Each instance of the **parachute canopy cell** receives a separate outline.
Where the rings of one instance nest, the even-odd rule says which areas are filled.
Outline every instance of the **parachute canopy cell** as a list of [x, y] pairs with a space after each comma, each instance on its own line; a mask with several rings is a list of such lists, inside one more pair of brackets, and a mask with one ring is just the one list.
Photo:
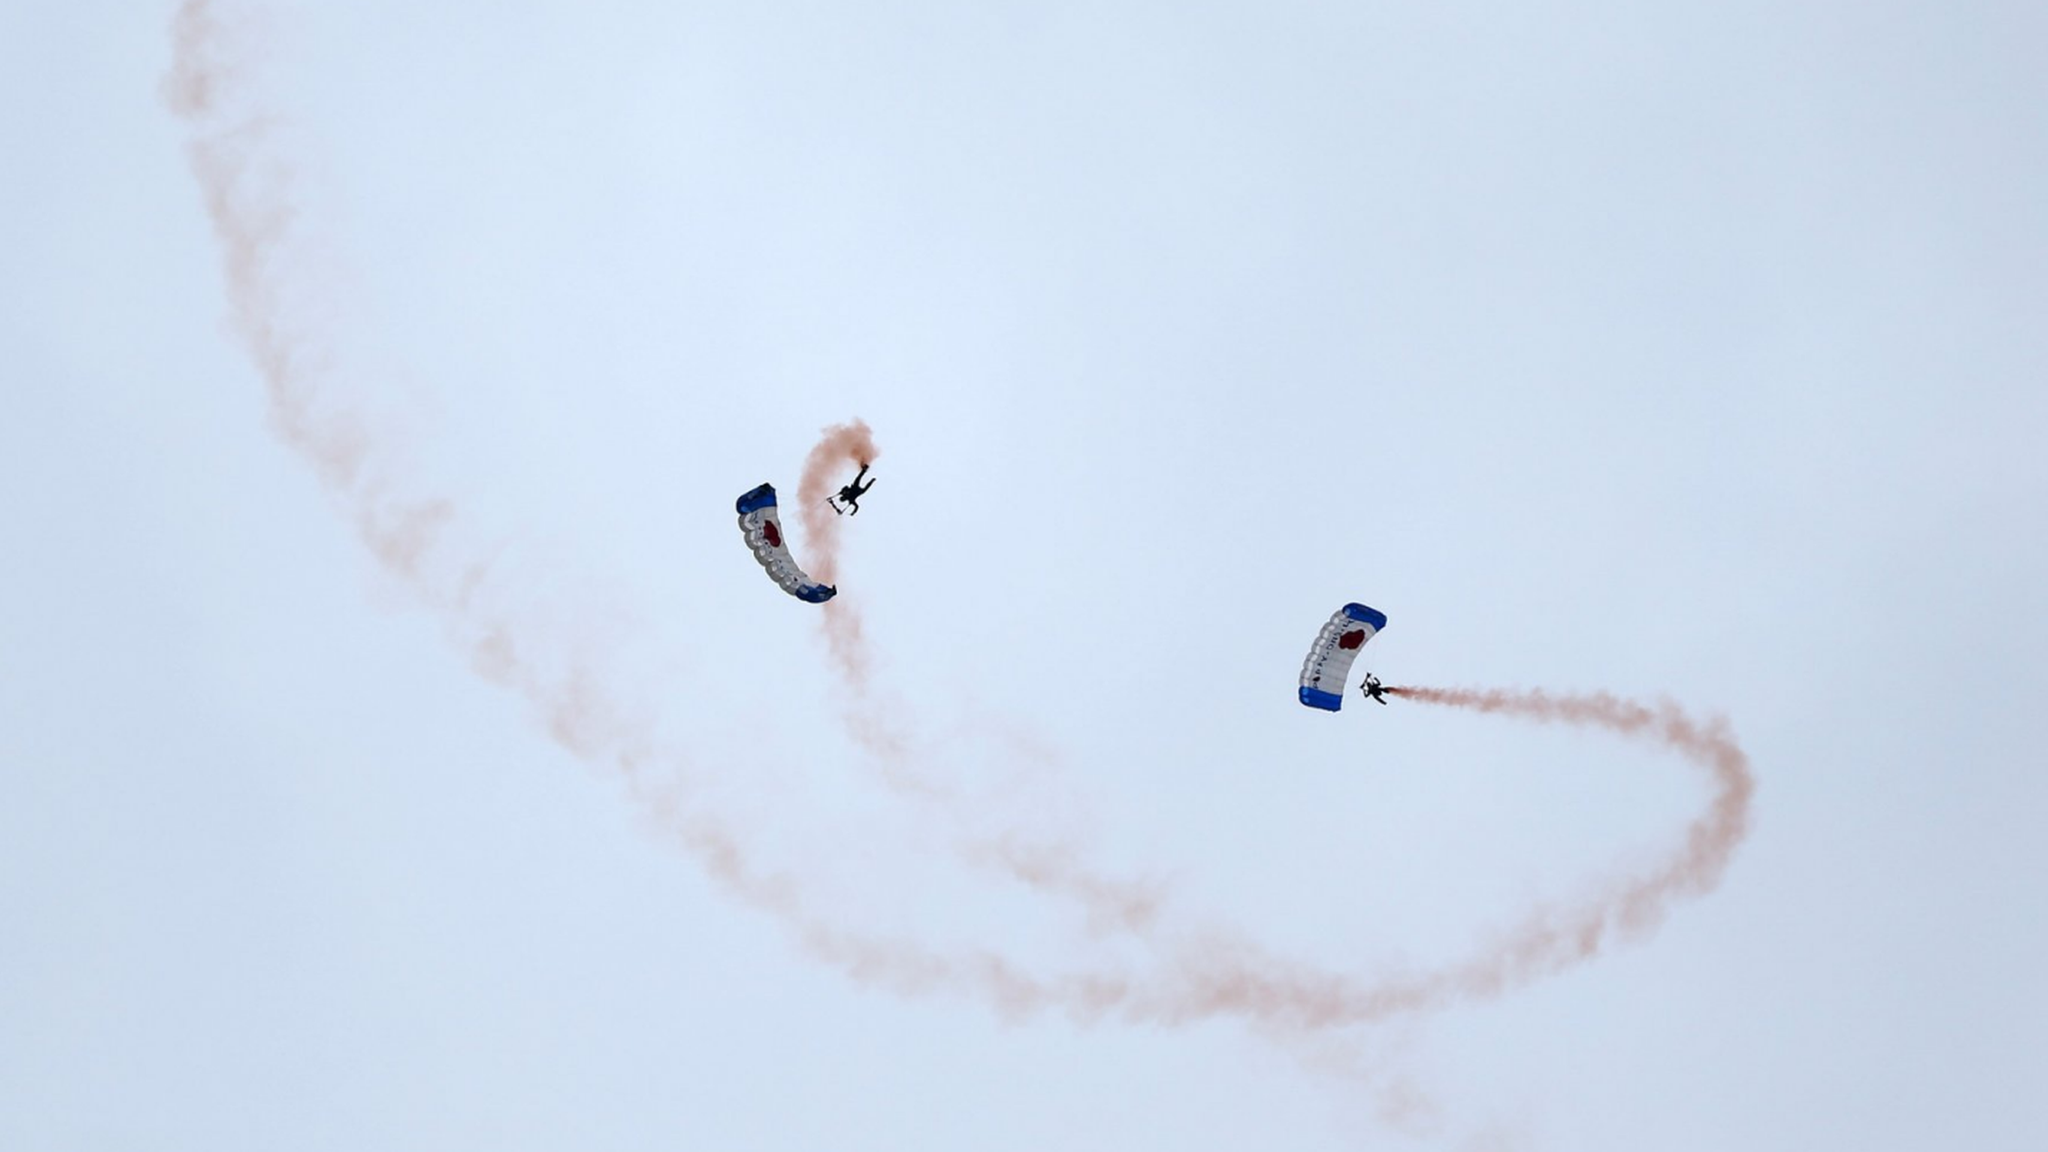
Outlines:
[[1341, 709], [1345, 683], [1358, 653], [1375, 634], [1386, 626], [1387, 618], [1384, 613], [1358, 603], [1347, 603], [1323, 625], [1310, 649], [1301, 673], [1299, 698], [1302, 705], [1335, 712]]
[[790, 595], [810, 603], [823, 603], [836, 595], [836, 588], [816, 582], [798, 567], [788, 550], [779, 520], [775, 490], [771, 484], [764, 483], [739, 497], [736, 507], [743, 536], [754, 556], [775, 583]]

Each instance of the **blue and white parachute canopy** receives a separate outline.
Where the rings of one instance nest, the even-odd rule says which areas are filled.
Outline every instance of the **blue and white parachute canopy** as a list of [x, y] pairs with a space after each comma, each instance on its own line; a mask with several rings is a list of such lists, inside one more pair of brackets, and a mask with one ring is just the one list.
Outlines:
[[764, 483], [742, 495], [736, 502], [740, 526], [745, 540], [756, 559], [780, 588], [797, 598], [812, 603], [822, 603], [836, 595], [836, 588], [816, 582], [799, 568], [789, 553], [779, 520], [775, 490], [771, 484]]
[[1387, 622], [1386, 614], [1357, 603], [1348, 603], [1335, 613], [1321, 628], [1303, 666], [1298, 697], [1303, 705], [1331, 711], [1340, 710], [1346, 681], [1359, 651]]

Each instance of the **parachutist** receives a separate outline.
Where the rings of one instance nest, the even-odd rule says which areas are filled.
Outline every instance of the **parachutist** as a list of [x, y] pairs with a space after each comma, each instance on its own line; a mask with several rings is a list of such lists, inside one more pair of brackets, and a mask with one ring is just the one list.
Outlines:
[[1366, 697], [1385, 705], [1387, 702], [1385, 698], [1385, 688], [1375, 675], [1367, 673], [1361, 688]]
[[845, 502], [851, 509], [851, 514], [857, 514], [859, 510], [858, 498], [874, 486], [874, 481], [870, 479], [866, 485], [861, 485], [860, 481], [867, 473], [869, 465], [863, 462], [858, 473], [852, 482], [844, 486], [833, 496], [827, 497], [836, 514], [847, 514], [839, 505], [839, 501]]
[[1346, 604], [1329, 618], [1319, 631], [1303, 664], [1300, 678], [1299, 699], [1304, 706], [1335, 713], [1341, 709], [1343, 685], [1347, 682], [1355, 659], [1365, 644], [1388, 623], [1385, 613], [1354, 601]]

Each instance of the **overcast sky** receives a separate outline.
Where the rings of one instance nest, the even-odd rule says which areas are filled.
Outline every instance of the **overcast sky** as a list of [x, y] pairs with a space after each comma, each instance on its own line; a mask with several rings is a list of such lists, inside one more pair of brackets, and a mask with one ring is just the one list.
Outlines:
[[[2037, 1149], [2048, 1145], [2048, 844], [2043, 841], [2048, 570], [2048, 12], [2035, 4], [651, 3], [641, 0], [242, 2], [224, 9], [296, 213], [276, 283], [322, 360], [321, 412], [366, 412], [394, 492], [452, 508], [440, 572], [490, 558], [490, 595], [544, 679], [595, 669], [760, 866], [800, 883], [834, 924], [938, 949], [997, 952], [1039, 972], [1151, 964], [1147, 949], [962, 857], [990, 837], [1056, 843], [1105, 873], [1160, 884], [1179, 919], [1360, 980], [1457, 961], [1519, 920], [1671, 853], [1710, 796], [1698, 768], [1648, 745], [1399, 703], [1322, 715], [1294, 702], [1300, 659], [1324, 618], [1351, 599], [1390, 617], [1359, 662], [1393, 683], [1603, 689], [1728, 718], [1757, 775], [1751, 830], [1717, 887], [1584, 966], [1496, 997], [1321, 1038], [1368, 1073], [1344, 1076], [1228, 1018], [1173, 1027], [1005, 1014], [973, 995], [903, 995], [816, 960], [788, 925], [722, 887], [618, 772], [551, 739], [545, 714], [475, 670], [464, 628], [359, 543], [349, 503], [276, 434], [264, 381], [232, 329], [222, 256], [163, 88], [173, 5], [43, 0], [0, 10], [0, 541], [0, 1147], [28, 1149], [1159, 1149]], [[840, 595], [865, 615], [876, 690], [855, 712], [904, 733], [943, 804], [888, 789], [853, 728], [812, 608], [778, 592], [739, 541], [731, 501], [763, 480], [792, 493], [822, 427], [858, 416], [875, 429], [878, 485], [843, 532]]]

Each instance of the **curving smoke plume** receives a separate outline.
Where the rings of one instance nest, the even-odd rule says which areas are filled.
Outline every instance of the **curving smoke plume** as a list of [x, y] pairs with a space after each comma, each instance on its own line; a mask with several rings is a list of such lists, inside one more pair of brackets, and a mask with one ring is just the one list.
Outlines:
[[1460, 689], [1402, 686], [1386, 688], [1387, 692], [1416, 702], [1536, 721], [1598, 728], [1653, 742], [1704, 769], [1712, 780], [1713, 797], [1707, 809], [1689, 825], [1680, 848], [1660, 867], [1611, 892], [1573, 916], [1561, 917], [1544, 931], [1524, 937], [1515, 947], [1516, 953], [1572, 959], [1593, 954], [1613, 934], [1641, 933], [1655, 926], [1678, 898], [1703, 894], [1718, 884], [1738, 844], [1746, 836], [1755, 784], [1748, 760], [1725, 721], [1697, 722], [1672, 702], [1647, 705], [1602, 693], [1578, 695], [1548, 693], [1542, 690]]
[[[562, 638], [502, 604], [502, 584], [517, 578], [461, 544], [453, 502], [418, 488], [394, 439], [356, 399], [330, 321], [307, 301], [295, 173], [244, 79], [236, 24], [214, 0], [185, 0], [174, 19], [175, 59], [166, 99], [190, 128], [190, 160], [219, 244], [234, 328], [264, 383], [276, 433], [311, 466], [373, 556], [438, 615], [478, 673], [529, 700], [553, 739], [577, 756], [613, 770], [707, 874], [744, 902], [780, 920], [805, 951], [858, 981], [910, 995], [960, 995], [1009, 1017], [1056, 1010], [1078, 1019], [1170, 1024], [1236, 1017], [1293, 1046], [1320, 1030], [1380, 1021], [1488, 997], [1587, 960], [1612, 943], [1651, 930], [1674, 904], [1713, 889], [1746, 829], [1753, 785], [1746, 760], [1725, 724], [1698, 722], [1671, 705], [1648, 706], [1610, 697], [1389, 688], [1404, 699], [1541, 721], [1590, 725], [1655, 744], [1706, 770], [1713, 799], [1663, 861], [1570, 907], [1532, 912], [1466, 959], [1418, 973], [1364, 976], [1278, 955], [1240, 928], [1175, 915], [1156, 886], [1104, 876], [1073, 846], [1018, 831], [968, 845], [968, 857], [1040, 892], [1066, 900], [1145, 946], [1146, 964], [1090, 954], [1065, 967], [1040, 966], [992, 948], [940, 949], [838, 919], [805, 897], [805, 876], [763, 868], [750, 853], [747, 831], [698, 803], [694, 782], [715, 770], [664, 740], [603, 652]], [[834, 470], [876, 458], [872, 432], [857, 421], [830, 429], [808, 460], [799, 487], [811, 558], [822, 581], [837, 579], [840, 524], [819, 509]], [[823, 607], [832, 665], [864, 699], [872, 695], [873, 666], [855, 587]], [[895, 720], [852, 732], [898, 784], [918, 779], [905, 723]], [[1416, 1107], [1411, 1087], [1383, 1095], [1387, 1115]]]
[[849, 467], [865, 468], [880, 456], [869, 425], [857, 418], [848, 423], [827, 426], [820, 441], [808, 452], [798, 486], [798, 499], [807, 536], [807, 551], [823, 583], [833, 583], [838, 564], [841, 515], [828, 513], [826, 500], [835, 490], [834, 479]]

